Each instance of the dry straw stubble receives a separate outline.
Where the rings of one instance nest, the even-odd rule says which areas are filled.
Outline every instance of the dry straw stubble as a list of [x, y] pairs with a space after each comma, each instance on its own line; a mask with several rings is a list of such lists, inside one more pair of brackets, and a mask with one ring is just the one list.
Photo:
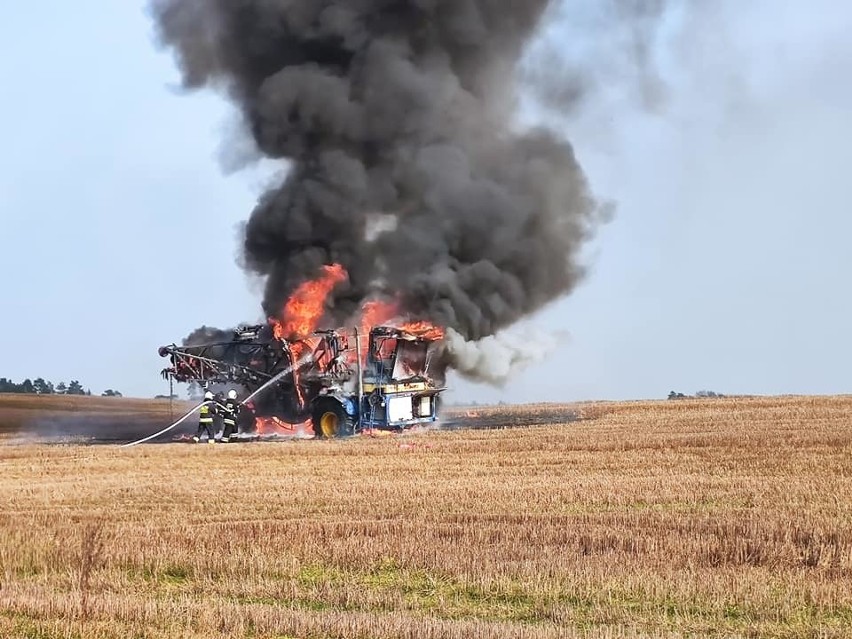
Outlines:
[[[583, 421], [512, 430], [432, 432], [398, 438], [215, 447], [176, 445], [134, 448], [7, 446], [0, 449], [0, 635], [41, 637], [208, 637], [221, 635], [263, 637], [566, 637], [679, 636], [844, 637], [852, 623], [852, 398], [780, 398], [582, 405]], [[520, 419], [541, 408], [517, 409]]]

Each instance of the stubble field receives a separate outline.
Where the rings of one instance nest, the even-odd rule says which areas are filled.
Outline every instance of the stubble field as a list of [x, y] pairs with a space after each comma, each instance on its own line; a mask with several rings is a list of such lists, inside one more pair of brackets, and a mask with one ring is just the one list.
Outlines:
[[[0, 636], [41, 638], [302, 637], [308, 638], [741, 636], [754, 637], [848, 637], [852, 624], [852, 397], [616, 403], [498, 409], [507, 423], [541, 421], [543, 426], [498, 430], [461, 430], [327, 442], [305, 441], [220, 446], [160, 445], [134, 448], [0, 444]], [[580, 420], [557, 423], [575, 409]], [[478, 419], [496, 419], [485, 410]]]

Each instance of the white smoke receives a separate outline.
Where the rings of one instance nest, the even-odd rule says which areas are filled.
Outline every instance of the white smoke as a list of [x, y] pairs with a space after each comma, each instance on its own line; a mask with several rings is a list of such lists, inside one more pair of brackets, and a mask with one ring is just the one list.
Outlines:
[[542, 361], [551, 355], [555, 349], [569, 339], [567, 333], [547, 333], [535, 330], [504, 332], [475, 341], [467, 341], [459, 332], [448, 328], [445, 341], [450, 368], [467, 378], [500, 387], [504, 385], [509, 379], [531, 365]]

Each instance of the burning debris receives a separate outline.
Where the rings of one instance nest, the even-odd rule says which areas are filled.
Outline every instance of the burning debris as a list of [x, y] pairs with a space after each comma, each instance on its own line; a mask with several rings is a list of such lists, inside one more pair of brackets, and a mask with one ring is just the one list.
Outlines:
[[[461, 344], [486, 338], [571, 291], [582, 277], [578, 253], [598, 222], [600, 210], [570, 145], [550, 130], [518, 131], [512, 118], [517, 100], [513, 87], [517, 64], [553, 2], [474, 0], [446, 2], [351, 0], [269, 2], [265, 0], [151, 0], [161, 42], [174, 51], [187, 88], [213, 87], [227, 90], [260, 154], [290, 162], [287, 176], [260, 199], [245, 228], [243, 261], [249, 270], [266, 277], [264, 312], [275, 319], [273, 343], [297, 358], [323, 341], [302, 318], [322, 315], [335, 327], [361, 316], [360, 337], [397, 316], [416, 321], [402, 330], [425, 341], [438, 339], [451, 328]], [[466, 356], [465, 375], [488, 380], [488, 358]], [[274, 359], [272, 347], [261, 349], [263, 357]], [[308, 392], [296, 379], [295, 392]]]

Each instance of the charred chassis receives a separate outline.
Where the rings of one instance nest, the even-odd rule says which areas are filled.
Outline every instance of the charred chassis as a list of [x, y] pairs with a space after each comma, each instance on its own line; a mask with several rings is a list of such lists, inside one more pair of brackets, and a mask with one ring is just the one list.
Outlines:
[[[280, 378], [252, 399], [254, 417], [276, 418], [291, 424], [301, 423], [310, 419], [317, 437], [333, 437], [350, 435], [365, 429], [400, 430], [438, 420], [438, 396], [444, 390], [430, 377], [429, 370], [437, 349], [436, 340], [391, 327], [374, 327], [365, 337], [357, 329], [318, 331], [305, 340], [288, 341], [275, 338], [271, 326], [239, 327], [231, 340], [185, 346], [169, 345], [159, 349], [160, 356], [169, 358], [171, 365], [162, 371], [163, 377], [179, 382], [195, 382], [206, 388], [218, 385], [239, 385], [250, 395], [275, 378]], [[250, 429], [251, 424], [244, 424], [243, 429]]]

